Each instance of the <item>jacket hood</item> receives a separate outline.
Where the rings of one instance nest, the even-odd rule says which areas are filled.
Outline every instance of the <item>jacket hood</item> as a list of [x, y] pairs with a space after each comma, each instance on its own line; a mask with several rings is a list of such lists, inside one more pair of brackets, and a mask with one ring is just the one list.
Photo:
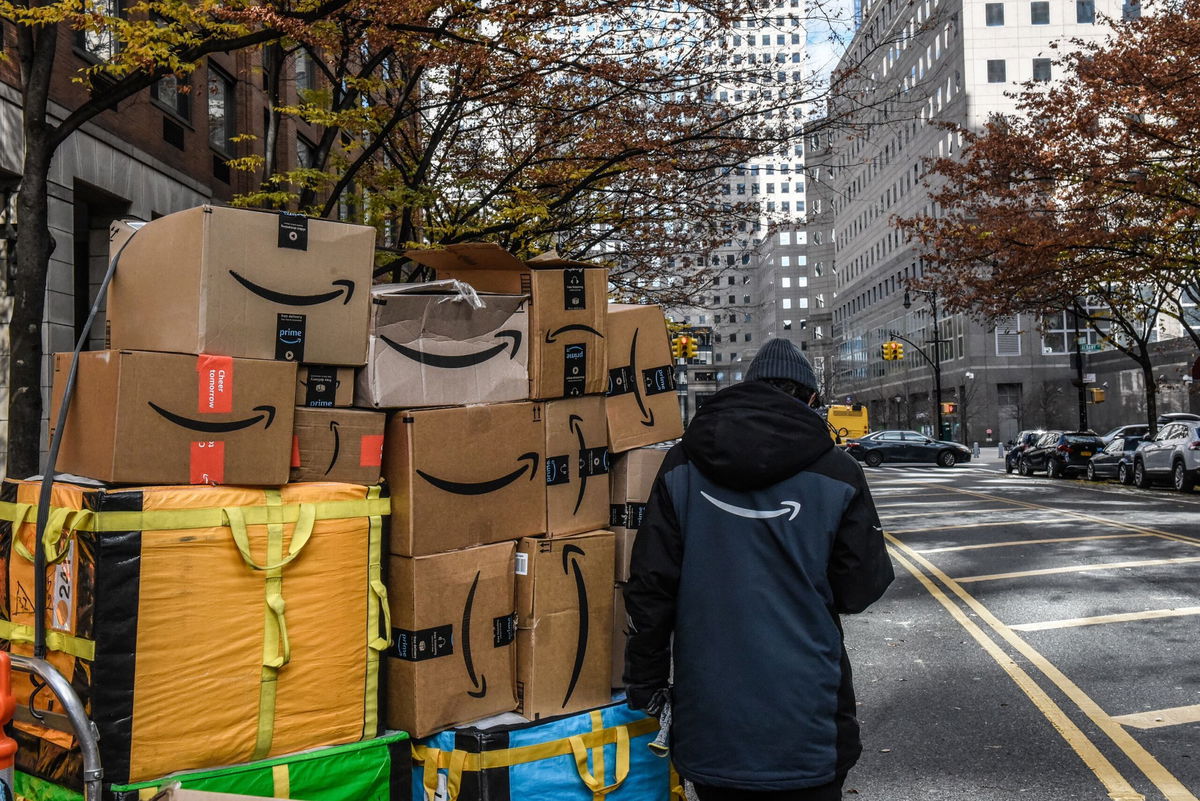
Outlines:
[[751, 381], [737, 384], [717, 393], [705, 402], [686, 429], [682, 443], [688, 457], [707, 478], [723, 486], [738, 490], [752, 490], [772, 485], [808, 467], [834, 446], [826, 422], [805, 403], [766, 383]]

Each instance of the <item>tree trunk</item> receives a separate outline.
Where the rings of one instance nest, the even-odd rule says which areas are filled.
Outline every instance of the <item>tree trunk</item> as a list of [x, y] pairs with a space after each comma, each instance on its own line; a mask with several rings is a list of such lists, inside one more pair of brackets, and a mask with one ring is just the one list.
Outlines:
[[14, 300], [10, 329], [11, 352], [9, 376], [10, 397], [9, 408], [8, 476], [25, 477], [39, 472], [41, 422], [43, 417], [41, 374], [43, 356], [43, 324], [48, 265], [54, 247], [48, 226], [48, 174], [51, 156], [44, 136], [32, 138], [27, 126], [24, 173], [18, 196], [18, 236], [15, 262], [10, 285]]
[[1147, 353], [1143, 353], [1138, 361], [1142, 371], [1147, 412], [1147, 420], [1149, 428], [1149, 433], [1152, 437], [1157, 434], [1157, 384], [1153, 372], [1153, 366]]
[[23, 86], [23, 127], [25, 146], [22, 182], [18, 192], [18, 234], [15, 263], [10, 278], [10, 290], [13, 300], [10, 335], [8, 450], [8, 476], [24, 478], [39, 472], [42, 416], [41, 371], [43, 356], [43, 323], [49, 259], [54, 248], [48, 225], [48, 175], [54, 151], [54, 143], [46, 115], [58, 33], [57, 26], [47, 26], [41, 30], [21, 29], [18, 36]]

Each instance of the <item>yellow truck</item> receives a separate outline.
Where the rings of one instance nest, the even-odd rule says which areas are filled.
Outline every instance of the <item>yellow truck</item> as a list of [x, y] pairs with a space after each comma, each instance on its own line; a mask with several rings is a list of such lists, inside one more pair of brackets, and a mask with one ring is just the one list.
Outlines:
[[843, 444], [846, 439], [861, 437], [869, 432], [868, 410], [864, 404], [852, 404], [850, 405], [831, 405], [826, 408], [826, 420], [832, 437], [837, 444]]

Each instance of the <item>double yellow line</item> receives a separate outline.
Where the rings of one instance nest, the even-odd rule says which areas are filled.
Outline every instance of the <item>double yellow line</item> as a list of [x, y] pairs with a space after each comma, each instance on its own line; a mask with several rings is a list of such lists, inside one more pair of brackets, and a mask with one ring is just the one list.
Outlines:
[[[1100, 781], [1114, 801], [1140, 801], [1144, 798], [1087, 736], [1021, 666], [1016, 662], [934, 582], [934, 578], [943, 585], [1004, 641], [1027, 659], [1114, 743], [1163, 795], [1167, 801], [1199, 801], [1196, 796], [1147, 751], [1110, 715], [1048, 660], [996, 617], [956, 581], [890, 533], [885, 533], [893, 558], [919, 581], [925, 588], [984, 649], [1023, 691]], [[1115, 522], [1080, 513], [1069, 512], [965, 490], [954, 489], [959, 493], [1031, 509], [1050, 510], [1073, 517], [1164, 538], [1199, 544], [1197, 539]]]

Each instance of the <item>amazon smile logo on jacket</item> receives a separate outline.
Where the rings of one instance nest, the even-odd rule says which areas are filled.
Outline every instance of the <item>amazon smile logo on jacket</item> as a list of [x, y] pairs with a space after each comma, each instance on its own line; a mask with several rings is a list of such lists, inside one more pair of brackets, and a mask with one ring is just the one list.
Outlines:
[[742, 507], [719, 499], [701, 490], [700, 495], [717, 509], [729, 514], [748, 519], [770, 519], [784, 517], [789, 521], [794, 520], [800, 512], [802, 507], [799, 501], [787, 500], [780, 501], [776, 508], [760, 509]]

